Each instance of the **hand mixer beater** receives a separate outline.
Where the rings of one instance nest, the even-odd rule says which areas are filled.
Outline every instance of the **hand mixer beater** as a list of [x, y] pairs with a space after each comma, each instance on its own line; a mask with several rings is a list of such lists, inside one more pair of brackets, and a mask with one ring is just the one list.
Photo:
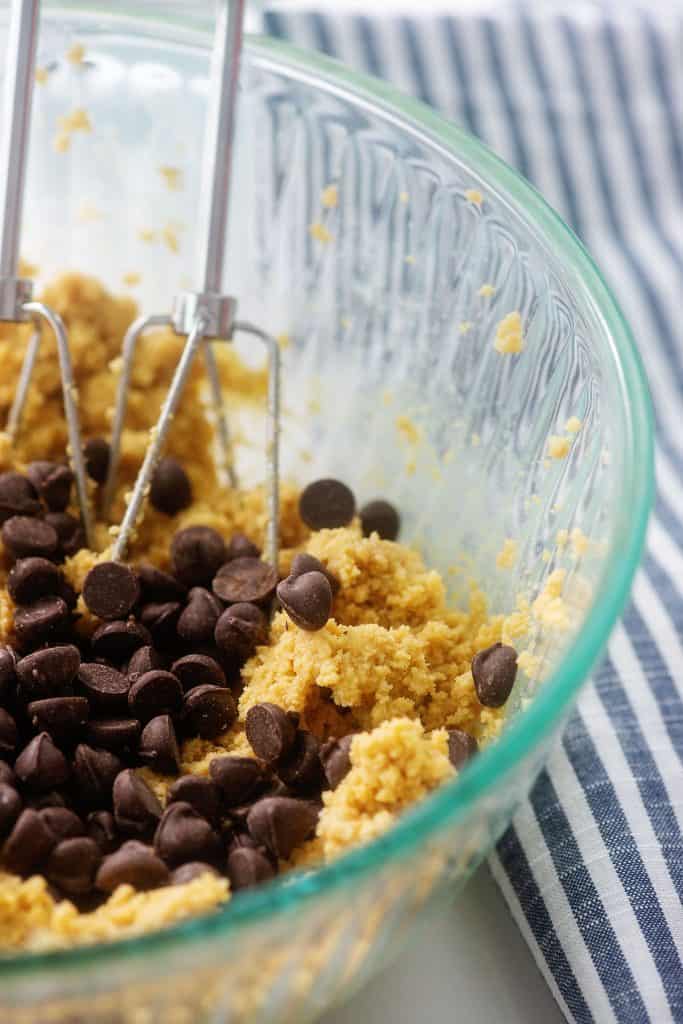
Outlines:
[[40, 7], [40, 0], [12, 0], [5, 67], [4, 102], [0, 150], [0, 322], [34, 325], [25, 353], [14, 398], [8, 416], [6, 431], [12, 442], [16, 442], [33, 372], [41, 343], [42, 327], [46, 324], [53, 332], [57, 343], [63, 399], [68, 435], [68, 454], [75, 480], [80, 513], [87, 543], [93, 545], [93, 530], [72, 365], [66, 328], [60, 316], [45, 304], [33, 300], [33, 282], [18, 275], [20, 234], [30, 125]]
[[199, 244], [200, 290], [180, 292], [175, 298], [171, 314], [144, 316], [133, 323], [124, 338], [121, 373], [115, 405], [109, 468], [102, 505], [106, 516], [115, 492], [129, 385], [136, 345], [143, 332], [153, 327], [168, 326], [187, 339], [162, 408], [114, 542], [113, 559], [123, 560], [145, 503], [155, 469], [188, 376], [201, 347], [203, 352], [225, 472], [232, 487], [237, 483], [232, 460], [230, 437], [218, 369], [210, 342], [231, 339], [236, 331], [258, 337], [267, 347], [269, 360], [267, 408], [266, 479], [268, 525], [264, 558], [277, 567], [278, 556], [279, 498], [278, 476], [280, 356], [277, 340], [258, 327], [236, 318], [236, 299], [221, 292], [233, 164], [234, 131], [245, 0], [219, 0], [211, 67], [209, 108], [203, 159], [199, 222]]

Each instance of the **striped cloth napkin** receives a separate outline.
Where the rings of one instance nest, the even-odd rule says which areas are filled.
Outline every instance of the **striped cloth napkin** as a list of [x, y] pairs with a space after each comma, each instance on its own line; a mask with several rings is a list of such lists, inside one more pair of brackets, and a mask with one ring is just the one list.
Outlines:
[[392, 81], [475, 133], [531, 180], [583, 239], [605, 273], [633, 327], [650, 375], [658, 424], [658, 497], [644, 560], [630, 604], [608, 647], [610, 651], [585, 692], [557, 751], [490, 860], [493, 873], [538, 964], [566, 1018], [579, 1023], [683, 1021], [683, 519], [683, 5], [677, 0], [653, 0], [647, 8], [623, 3], [540, 0], [535, 4], [472, 5], [446, 16], [415, 5], [410, 17], [377, 5], [371, 17], [329, 5], [311, 12], [276, 7], [265, 12], [265, 30]]

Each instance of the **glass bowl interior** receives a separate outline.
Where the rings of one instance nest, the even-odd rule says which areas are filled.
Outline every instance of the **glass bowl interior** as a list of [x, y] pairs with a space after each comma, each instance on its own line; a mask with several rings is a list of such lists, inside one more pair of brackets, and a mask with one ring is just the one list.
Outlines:
[[[158, 966], [241, 934], [247, 950], [261, 926], [300, 927], [322, 927], [338, 901], [411, 865], [413, 855], [440, 837], [471, 866], [501, 833], [624, 605], [640, 554], [652, 495], [652, 421], [644, 374], [627, 326], [586, 250], [532, 188], [475, 140], [419, 104], [327, 60], [269, 40], [250, 39], [245, 57], [225, 287], [240, 299], [240, 314], [287, 338], [284, 373], [283, 465], [285, 475], [300, 483], [324, 474], [348, 479], [361, 501], [382, 495], [396, 502], [404, 516], [402, 539], [415, 544], [447, 580], [453, 601], [469, 600], [472, 579], [484, 590], [495, 612], [530, 606], [559, 579], [563, 622], [538, 604], [524, 642], [527, 655], [501, 737], [450, 784], [407, 813], [386, 836], [310, 874], [297, 874], [240, 896], [218, 914], [126, 943], [2, 959], [0, 975], [18, 992], [27, 976], [42, 978], [46, 999], [75, 971], [106, 969], [111, 987], [130, 976], [130, 962], [150, 958]], [[92, 272], [115, 290], [129, 271], [141, 274], [140, 300], [145, 312], [166, 312], [176, 289], [192, 285], [201, 145], [206, 102], [208, 36], [172, 19], [154, 20], [154, 4], [94, 15], [83, 3], [47, 9], [38, 52], [49, 81], [36, 89], [24, 231], [24, 253], [46, 281], [64, 267]], [[67, 154], [54, 152], [58, 116], [80, 107], [88, 110], [93, 132], [74, 138]], [[501, 353], [494, 344], [507, 318], [519, 312], [524, 351]], [[242, 479], [257, 479], [262, 469], [257, 448], [244, 443], [237, 453]], [[235, 409], [237, 434], [254, 438], [263, 427], [253, 413]], [[87, 66], [77, 71], [63, 56], [76, 39], [86, 45]], [[160, 167], [179, 168], [182, 188], [164, 188]], [[551, 436], [567, 441], [565, 455], [553, 458]], [[510, 782], [525, 764], [525, 782], [513, 795]], [[151, 248], [139, 235], [152, 229], [161, 241]], [[391, 878], [392, 907], [403, 905], [395, 896], [399, 873]], [[481, 827], [463, 839], [476, 811]], [[236, 341], [247, 362], [260, 356]], [[581, 421], [579, 432], [566, 429], [571, 418]]]

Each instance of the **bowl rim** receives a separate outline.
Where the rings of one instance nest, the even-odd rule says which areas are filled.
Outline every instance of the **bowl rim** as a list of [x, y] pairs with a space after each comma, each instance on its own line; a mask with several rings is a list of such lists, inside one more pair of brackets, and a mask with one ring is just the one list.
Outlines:
[[[403, 859], [430, 836], [461, 817], [481, 798], [542, 745], [576, 696], [602, 650], [627, 599], [642, 552], [654, 491], [654, 420], [645, 371], [628, 324], [595, 263], [579, 239], [530, 183], [479, 141], [429, 107], [373, 77], [352, 71], [340, 62], [272, 38], [248, 36], [247, 47], [256, 65], [285, 72], [296, 80], [353, 96], [355, 103], [377, 110], [448, 156], [464, 159], [504, 197], [516, 204], [530, 230], [539, 232], [545, 244], [553, 245], [581, 285], [603, 327], [612, 352], [625, 422], [622, 490], [623, 528], [618, 546], [613, 543], [585, 623], [565, 652], [561, 661], [530, 704], [495, 743], [485, 749], [453, 780], [405, 812], [389, 832], [361, 847], [351, 849], [331, 863], [306, 873], [288, 875], [245, 893], [216, 912], [136, 937], [65, 949], [0, 956], [0, 976], [5, 982], [36, 972], [79, 970], [192, 947], [279, 914], [298, 910], [312, 898], [332, 892], [389, 862]], [[126, 24], [149, 25], [162, 19], [161, 11], [151, 16], [123, 3], [104, 16]], [[183, 17], [164, 18], [165, 25], [185, 28], [182, 44], [203, 44], [208, 34]], [[56, 8], [89, 18], [79, 0], [62, 0]]]

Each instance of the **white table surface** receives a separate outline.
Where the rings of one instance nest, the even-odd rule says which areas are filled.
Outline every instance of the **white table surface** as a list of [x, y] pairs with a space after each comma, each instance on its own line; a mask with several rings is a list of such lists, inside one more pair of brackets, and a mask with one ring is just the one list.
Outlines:
[[564, 1020], [513, 921], [502, 897], [486, 867], [482, 867], [456, 902], [432, 922], [428, 930], [419, 931], [397, 960], [347, 1004], [322, 1018], [320, 1024], [487, 1024], [562, 1024]]

